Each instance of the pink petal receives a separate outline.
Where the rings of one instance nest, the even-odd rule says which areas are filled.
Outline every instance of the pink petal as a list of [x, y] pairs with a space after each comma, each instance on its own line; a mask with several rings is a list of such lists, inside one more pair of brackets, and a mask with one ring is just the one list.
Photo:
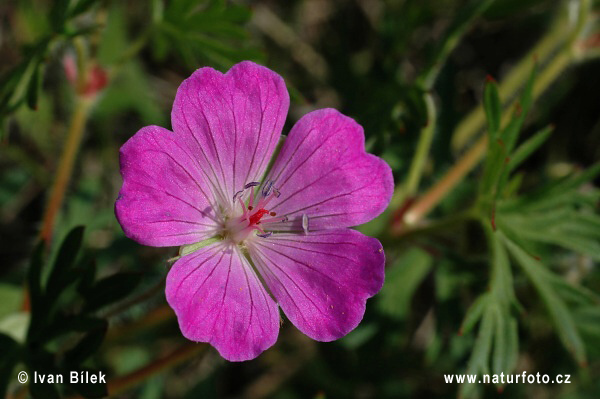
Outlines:
[[377, 293], [383, 285], [385, 256], [381, 245], [376, 239], [365, 236], [355, 230], [346, 229], [312, 232], [308, 235], [288, 233], [275, 234], [268, 238], [254, 241], [248, 244], [249, 253], [263, 279], [290, 321], [304, 333], [315, 340], [328, 341], [340, 338], [355, 328], [362, 319], [367, 299]]
[[268, 294], [246, 259], [236, 246], [226, 246], [221, 242], [201, 249], [178, 260], [170, 270], [166, 283], [166, 293], [167, 301], [176, 313], [181, 331], [186, 338], [200, 342], [207, 342], [214, 346], [225, 359], [232, 361], [240, 361], [253, 359], [276, 342], [280, 320], [277, 305]]
[[172, 132], [156, 126], [149, 126], [140, 130], [121, 147], [120, 154], [120, 161], [123, 184], [115, 205], [116, 216], [126, 235], [144, 245], [157, 246], [174, 246], [198, 242], [214, 235], [216, 220], [210, 200], [211, 196], [194, 156], [184, 142]]
[[271, 70], [248, 61], [233, 66], [225, 75], [209, 67], [199, 69], [179, 87], [173, 107], [172, 114], [173, 129], [176, 133], [190, 137], [189, 141], [195, 143], [194, 151], [207, 175], [208, 180], [219, 189], [220, 200], [229, 204], [234, 194], [250, 182], [260, 180], [269, 162], [274, 149], [279, 139], [289, 106], [289, 96], [283, 79]]
[[298, 121], [289, 134], [275, 163], [266, 180], [273, 180], [282, 195], [269, 204], [269, 210], [288, 217], [290, 221], [278, 225], [272, 230], [295, 230], [302, 231], [302, 218], [305, 213], [309, 221], [309, 230], [350, 227], [364, 223], [378, 216], [388, 206], [393, 190], [393, 177], [390, 167], [381, 159], [365, 152], [363, 128], [352, 119], [341, 114], [333, 109], [324, 109], [311, 112]]

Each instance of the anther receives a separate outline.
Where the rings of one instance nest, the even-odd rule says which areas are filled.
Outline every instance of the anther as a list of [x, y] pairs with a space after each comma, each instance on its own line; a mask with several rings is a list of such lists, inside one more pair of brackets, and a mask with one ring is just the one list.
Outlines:
[[308, 216], [307, 214], [303, 214], [302, 217], [302, 227], [304, 231], [305, 234], [308, 234], [309, 230], [309, 221]]
[[264, 234], [257, 234], [258, 237], [266, 238], [272, 235], [272, 232], [268, 232]]
[[249, 211], [253, 210], [253, 206], [249, 205], [251, 206], [248, 206], [248, 210], [251, 210]]
[[276, 212], [270, 212], [270, 216], [276, 216]]
[[270, 180], [263, 188], [262, 193], [263, 197], [267, 197], [271, 194], [272, 188], [273, 190], [274, 181]]
[[238, 197], [239, 197], [243, 194], [243, 190], [241, 191], [239, 191], [234, 194], [233, 199], [234, 203], [236, 201]]
[[260, 182], [249, 182], [251, 183], [247, 183], [244, 187], [246, 189], [253, 187], [259, 186], [260, 184]]

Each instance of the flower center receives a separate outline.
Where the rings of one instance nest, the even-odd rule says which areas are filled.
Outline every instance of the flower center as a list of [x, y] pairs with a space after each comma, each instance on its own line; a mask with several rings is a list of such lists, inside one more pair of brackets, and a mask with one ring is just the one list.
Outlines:
[[[255, 198], [254, 189], [259, 186], [260, 182], [252, 182], [245, 185], [243, 190], [236, 193], [233, 198], [233, 216], [228, 219], [225, 223], [224, 230], [224, 236], [228, 237], [236, 243], [239, 244], [251, 236], [257, 236], [265, 238], [273, 234], [264, 230], [269, 224], [283, 222], [287, 221], [287, 217], [276, 217], [277, 214], [268, 210], [266, 205], [274, 198], [279, 197], [280, 193], [274, 186], [274, 181], [269, 181], [264, 186]], [[248, 207], [242, 198], [249, 191]], [[271, 217], [264, 218], [266, 215]], [[238, 213], [241, 208], [241, 214]], [[256, 234], [250, 234], [256, 231]]]

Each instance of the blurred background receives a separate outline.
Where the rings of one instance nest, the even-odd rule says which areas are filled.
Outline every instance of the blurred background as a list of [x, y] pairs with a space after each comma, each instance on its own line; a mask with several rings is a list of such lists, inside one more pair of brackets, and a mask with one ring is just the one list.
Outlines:
[[[597, 177], [600, 154], [600, 4], [590, 1], [520, 0], [295, 0], [287, 1], [155, 0], [128, 2], [105, 0], [3, 0], [0, 4], [0, 348], [0, 386], [10, 398], [98, 397], [107, 394], [123, 398], [418, 398], [483, 397], [592, 398], [600, 397], [600, 312], [598, 308], [600, 241]], [[177, 86], [197, 68], [209, 65], [222, 71], [247, 58], [277, 71], [285, 80], [292, 100], [284, 134], [305, 112], [331, 106], [356, 119], [365, 129], [368, 151], [384, 158], [393, 167], [397, 189], [388, 213], [360, 229], [383, 241], [388, 261], [386, 283], [381, 293], [369, 301], [363, 323], [346, 337], [330, 344], [311, 341], [285, 319], [276, 345], [251, 362], [228, 363], [210, 346], [186, 342], [164, 297], [164, 279], [177, 249], [144, 247], [125, 237], [114, 216], [113, 205], [121, 184], [118, 162], [118, 148], [143, 126], [154, 124], [170, 128], [170, 112]], [[445, 384], [444, 374], [485, 372], [571, 374], [571, 384]], [[15, 374], [21, 370], [57, 372], [75, 367], [106, 372], [109, 386], [19, 385]], [[516, 136], [519, 163], [491, 201], [485, 187], [493, 172], [493, 156], [503, 150], [489, 134], [497, 118], [506, 129], [503, 134]], [[521, 249], [488, 240], [497, 208], [499, 229]], [[504, 288], [497, 288], [497, 270], [505, 270]], [[431, 187], [448, 189], [432, 195]], [[483, 210], [474, 218], [469, 209]]]

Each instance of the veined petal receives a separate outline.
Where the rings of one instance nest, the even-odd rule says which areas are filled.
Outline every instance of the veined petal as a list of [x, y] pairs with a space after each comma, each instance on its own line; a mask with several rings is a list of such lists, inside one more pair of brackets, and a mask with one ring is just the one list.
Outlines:
[[255, 240], [248, 244], [249, 253], [263, 279], [288, 318], [302, 332], [315, 340], [328, 341], [340, 338], [355, 328], [362, 319], [367, 299], [377, 293], [383, 285], [385, 256], [381, 245], [376, 239], [365, 236], [355, 230], [346, 229], [312, 232], [308, 235], [289, 233], [280, 233], [261, 240]]
[[174, 131], [178, 134], [187, 136], [194, 144], [194, 150], [208, 179], [218, 190], [222, 203], [230, 203], [234, 194], [243, 188], [246, 183], [259, 180], [262, 176], [279, 139], [289, 106], [289, 96], [283, 79], [271, 70], [248, 61], [234, 65], [225, 75], [209, 67], [199, 69], [179, 86], [172, 112], [172, 122]]
[[307, 215], [309, 222], [309, 230], [350, 227], [364, 223], [378, 216], [388, 206], [393, 190], [393, 177], [390, 167], [381, 159], [365, 152], [363, 128], [352, 119], [343, 115], [334, 109], [322, 109], [310, 113], [301, 118], [292, 129], [281, 150], [266, 181], [272, 180], [281, 193], [280, 197], [272, 200], [269, 206], [269, 210], [288, 217], [288, 221], [274, 226], [272, 230], [290, 230], [303, 231], [302, 224], [303, 215]]
[[175, 312], [183, 335], [192, 341], [207, 342], [214, 346], [225, 359], [232, 361], [240, 361], [252, 359], [274, 344], [277, 338], [279, 326], [279, 315], [277, 305], [268, 294], [248, 262], [236, 246], [217, 243], [206, 247], [182, 258], [175, 263], [169, 272], [166, 283], [166, 299]]
[[140, 130], [120, 148], [120, 162], [123, 184], [115, 205], [116, 216], [126, 235], [144, 245], [157, 246], [176, 246], [197, 242], [215, 235], [216, 218], [211, 201], [213, 195], [205, 181], [194, 156], [184, 142], [172, 132], [157, 126], [149, 126]]

